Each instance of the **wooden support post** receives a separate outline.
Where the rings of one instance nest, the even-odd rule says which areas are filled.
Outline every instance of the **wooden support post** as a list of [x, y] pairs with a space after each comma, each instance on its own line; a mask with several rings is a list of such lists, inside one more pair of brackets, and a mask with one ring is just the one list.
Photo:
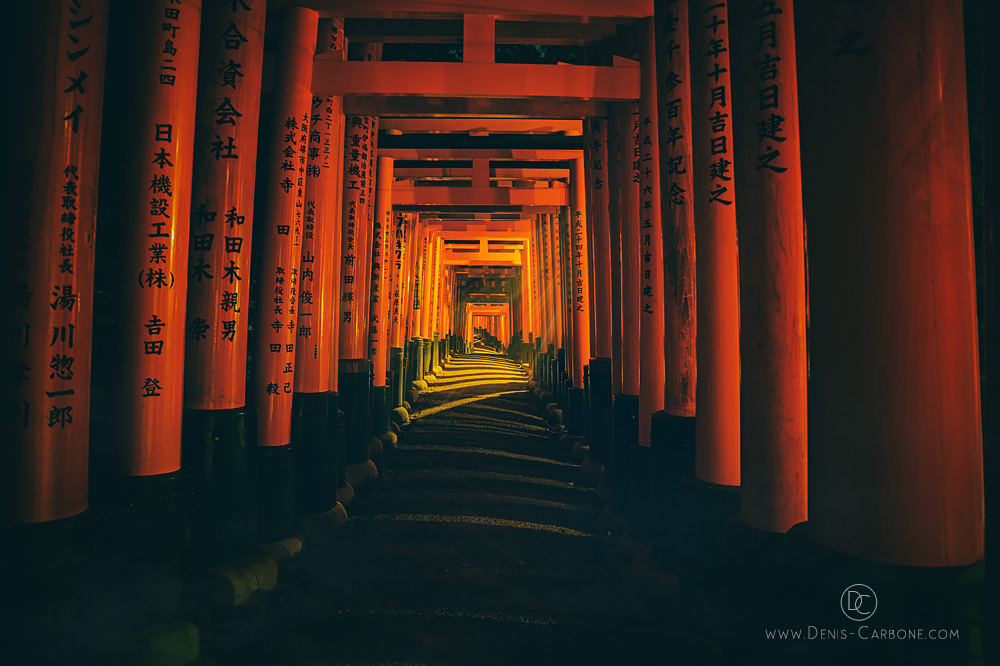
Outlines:
[[[794, 25], [791, 0], [778, 0], [764, 5], [746, 0], [730, 2], [730, 30], [736, 151], [735, 174], [740, 197], [736, 200], [739, 248], [741, 323], [741, 518], [749, 527], [781, 533], [806, 519], [807, 438], [805, 329], [806, 323], [804, 241], [798, 125], [798, 103]], [[782, 132], [772, 136], [759, 134], [780, 116]], [[769, 63], [765, 76], [761, 75], [760, 61]]]
[[299, 289], [299, 307], [296, 336], [296, 356], [293, 406], [292, 441], [295, 448], [298, 513], [317, 513], [337, 508], [337, 493], [344, 464], [344, 439], [338, 416], [340, 395], [336, 393], [337, 380], [339, 311], [335, 306], [339, 301], [341, 238], [343, 139], [344, 116], [341, 97], [313, 97], [307, 147], [306, 182]]
[[486, 15], [472, 15], [466, 14], [463, 20], [463, 62], [470, 63], [495, 63], [495, 17]]
[[[194, 223], [190, 230], [189, 266], [211, 266], [188, 283], [187, 320], [198, 327], [186, 343], [183, 435], [186, 465], [193, 478], [195, 491], [194, 536], [199, 559], [204, 562], [227, 562], [250, 553], [256, 541], [255, 495], [257, 487], [251, 460], [253, 442], [246, 439], [255, 421], [246, 405], [246, 379], [251, 253], [261, 82], [264, 41], [265, 5], [253, 5], [249, 9], [213, 3], [204, 8], [201, 46], [192, 203]], [[216, 159], [213, 143], [231, 141], [239, 148], [239, 159]], [[246, 39], [237, 50], [227, 40], [218, 38], [231, 27]]]
[[317, 34], [318, 14], [308, 9], [290, 8], [283, 12], [276, 73], [275, 105], [269, 130], [270, 161], [264, 173], [266, 200], [258, 235], [262, 245], [256, 283], [258, 310], [252, 384], [258, 412], [260, 457], [259, 527], [261, 541], [276, 541], [294, 535], [296, 479], [291, 437], [291, 426], [296, 335], [298, 319], [300, 282], [299, 269], [302, 251], [302, 233], [309, 126], [312, 97], [309, 87]]
[[[127, 248], [121, 271], [128, 279], [122, 281], [118, 324], [122, 333], [120, 363], [115, 383], [120, 417], [119, 472], [130, 477], [158, 477], [169, 484], [168, 475], [177, 475], [181, 462], [181, 430], [185, 341], [209, 334], [200, 320], [186, 321], [187, 286], [189, 281], [222, 279], [221, 267], [198, 263], [188, 268], [188, 253], [198, 57], [201, 13], [199, 2], [178, 9], [168, 0], [161, 0], [144, 7], [131, 29], [136, 36], [133, 64], [137, 83], [132, 92], [134, 120], [121, 138], [131, 149], [122, 167], [121, 209], [126, 219], [140, 221], [122, 227], [123, 243]], [[239, 159], [243, 148], [228, 138], [218, 140], [219, 159]], [[171, 16], [169, 37], [162, 32], [167, 11]], [[167, 37], [176, 53], [164, 53], [164, 41]]]
[[[93, 333], [94, 253], [108, 17], [107, 0], [81, 0], [77, 4], [21, 3], [8, 20], [25, 32], [23, 62], [11, 63], [14, 96], [10, 99], [12, 149], [5, 157], [5, 192], [15, 197], [4, 200], [6, 240], [0, 265], [5, 294], [5, 326], [9, 332], [3, 387], [6, 404], [0, 460], [0, 524], [41, 523], [74, 517], [88, 508], [88, 461], [90, 434], [91, 353]], [[131, 252], [138, 255], [143, 251], [136, 245]], [[24, 547], [10, 542], [10, 550]]]
[[[896, 2], [843, 6], [827, 1], [804, 6], [799, 18], [800, 61], [810, 74], [801, 91], [803, 153], [804, 193], [809, 226], [810, 312], [809, 533], [822, 545], [863, 559], [913, 567], [958, 567], [983, 559], [983, 475], [969, 143], [962, 3], [955, 1], [919, 4]], [[783, 167], [791, 126], [768, 115], [766, 145], [782, 152], [771, 164]]]
[[660, 141], [659, 137], [658, 98], [653, 19], [643, 19], [638, 28], [640, 59], [642, 66], [641, 80], [642, 96], [639, 102], [640, 142], [640, 204], [639, 211], [640, 273], [641, 295], [640, 356], [641, 372], [638, 446], [646, 447], [650, 445], [650, 420], [653, 413], [664, 408], [664, 318], [663, 241], [661, 215]]
[[372, 410], [372, 433], [386, 446], [390, 446], [396, 442], [390, 431], [389, 412], [389, 390], [387, 382], [389, 317], [390, 311], [389, 274], [391, 270], [392, 226], [392, 201], [393, 159], [389, 157], [377, 157], [376, 196], [374, 203], [373, 247], [371, 261], [371, 284], [369, 330], [369, 357], [373, 365]]
[[377, 467], [369, 460], [371, 364], [368, 358], [367, 284], [370, 280], [369, 217], [370, 198], [369, 194], [370, 156], [374, 146], [375, 118], [368, 116], [346, 116], [344, 155], [344, 193], [342, 217], [342, 245], [339, 320], [339, 365], [341, 403], [345, 416], [345, 458], [347, 483], [352, 486], [365, 483], [377, 475]]
[[698, 420], [695, 465], [696, 478], [715, 484], [738, 486], [740, 481], [740, 399], [739, 312], [738, 251], [737, 245], [732, 113], [731, 106], [729, 22], [727, 9], [708, 0], [692, 0], [691, 8], [693, 152], [694, 189], [698, 292], [697, 387]]

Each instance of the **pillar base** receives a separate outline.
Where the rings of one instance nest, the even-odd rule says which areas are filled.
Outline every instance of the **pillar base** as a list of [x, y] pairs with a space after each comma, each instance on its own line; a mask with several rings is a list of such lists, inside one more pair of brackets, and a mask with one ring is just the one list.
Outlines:
[[232, 562], [251, 555], [257, 542], [256, 489], [255, 459], [256, 449], [256, 412], [246, 407], [226, 410], [186, 410], [183, 418], [182, 455], [185, 469], [191, 474], [194, 493], [194, 504], [192, 538], [195, 561], [202, 566]]
[[585, 394], [584, 389], [569, 387], [567, 393], [567, 414], [566, 423], [570, 433], [576, 436], [582, 437], [585, 432], [586, 413], [585, 410]]
[[606, 437], [606, 414], [612, 407], [613, 400], [612, 391], [612, 367], [610, 358], [591, 358], [589, 364], [589, 391], [587, 408], [588, 412], [588, 442], [591, 452], [591, 456], [598, 464], [605, 464], [610, 458], [610, 444]]
[[355, 495], [355, 492], [353, 486], [345, 481], [345, 483], [338, 488], [337, 495], [338, 503], [344, 506], [348, 506]]
[[329, 410], [330, 400], [327, 392], [317, 393], [293, 393], [291, 434], [296, 466], [296, 511], [298, 515], [317, 514], [328, 510], [336, 505], [338, 462], [331, 430]]
[[635, 395], [621, 394], [615, 397], [613, 408], [613, 420], [614, 438], [612, 442], [609, 479], [611, 484], [612, 498], [611, 506], [618, 514], [627, 515], [630, 501], [631, 467], [631, 449], [638, 441], [638, 423], [639, 397]]
[[347, 481], [349, 485], [356, 489], [364, 486], [378, 477], [378, 470], [374, 462], [368, 460], [362, 463], [347, 465], [346, 472]]
[[308, 537], [329, 532], [344, 525], [347, 521], [348, 517], [344, 506], [338, 502], [332, 508], [323, 512], [299, 517], [297, 525], [300, 532], [304, 537]]
[[405, 426], [410, 424], [410, 417], [406, 408], [402, 406], [394, 408], [390, 414], [390, 421], [401, 426]]
[[339, 384], [341, 408], [345, 415], [345, 466], [364, 464], [369, 459], [368, 448], [371, 424], [371, 362], [367, 359], [340, 359], [339, 364]]
[[688, 525], [694, 526], [687, 512], [694, 510], [694, 506], [689, 507], [683, 484], [685, 478], [692, 478], [694, 473], [695, 429], [695, 418], [675, 416], [662, 411], [652, 414], [650, 466], [649, 473], [650, 539], [653, 563], [660, 568], [675, 574], [695, 564], [689, 560], [694, 551], [691, 537], [688, 533]]
[[628, 530], [631, 540], [648, 546], [650, 537], [649, 524], [649, 497], [651, 448], [646, 446], [634, 445], [631, 448], [629, 489]]
[[258, 539], [265, 543], [278, 542], [292, 537], [295, 532], [296, 464], [294, 448], [290, 445], [258, 447]]

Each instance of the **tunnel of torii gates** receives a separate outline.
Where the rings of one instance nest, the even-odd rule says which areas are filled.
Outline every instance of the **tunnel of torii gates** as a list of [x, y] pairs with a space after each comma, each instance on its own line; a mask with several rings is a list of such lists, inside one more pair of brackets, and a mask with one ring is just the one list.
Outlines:
[[[987, 236], [978, 318], [962, 2], [805, 2], [739, 1], [464, 0], [148, 1], [69, 0], [18, 4], [19, 52], [6, 187], [7, 397], [0, 469], [0, 513], [3, 523], [26, 527], [73, 521], [100, 495], [143, 509], [190, 495], [196, 509], [193, 539], [206, 559], [224, 559], [293, 534], [296, 516], [343, 509], [355, 488], [379, 474], [371, 457], [394, 439], [430, 373], [479, 339], [525, 363], [552, 425], [581, 450], [627, 540], [668, 551], [682, 523], [681, 494], [733, 513], [748, 530], [780, 534], [803, 522], [816, 545], [862, 560], [915, 567], [962, 567], [985, 558], [984, 488], [996, 488], [995, 450], [984, 455], [979, 356], [983, 356], [984, 396], [995, 398], [995, 236]], [[495, 62], [500, 44], [577, 45], [584, 64]], [[399, 43], [460, 43], [460, 63], [382, 60], [382, 50]], [[995, 40], [984, 39], [983, 118], [995, 111]], [[986, 205], [983, 227], [995, 230], [995, 211]], [[996, 137], [984, 123], [986, 154]]]

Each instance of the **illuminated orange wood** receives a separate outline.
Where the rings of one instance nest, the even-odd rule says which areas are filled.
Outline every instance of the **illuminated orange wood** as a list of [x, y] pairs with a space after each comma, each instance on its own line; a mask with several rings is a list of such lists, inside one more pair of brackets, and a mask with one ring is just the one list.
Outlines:
[[393, 218], [390, 265], [391, 269], [390, 305], [391, 309], [389, 321], [390, 331], [390, 346], [396, 348], [402, 348], [406, 339], [406, 308], [409, 280], [410, 252], [408, 242], [412, 234], [412, 225], [409, 220], [410, 213], [394, 213]]
[[284, 15], [279, 42], [279, 56], [276, 60], [276, 82], [274, 115], [267, 130], [270, 160], [263, 173], [265, 205], [256, 236], [261, 244], [256, 299], [259, 306], [255, 329], [254, 370], [251, 383], [258, 412], [258, 446], [287, 446], [290, 442], [292, 396], [294, 384], [300, 281], [309, 124], [313, 97], [308, 87], [316, 42], [318, 15], [312, 10], [291, 9]]
[[330, 375], [337, 375], [339, 311], [339, 286], [340, 279], [342, 192], [339, 166], [342, 162], [343, 129], [342, 100], [337, 97], [313, 97], [307, 145], [307, 160], [300, 275], [299, 308], [296, 333], [295, 391], [313, 393], [336, 390], [337, 380]]
[[[614, 3], [608, 3], [604, 0], [549, 0], [542, 4], [534, 0], [444, 0], [433, 0], [416, 4], [408, 0], [370, 0], [364, 3], [358, 3], [353, 0], [329, 0], [324, 7], [324, 15], [354, 17], [383, 17], [414, 18], [428, 13], [461, 16], [467, 13], [487, 14], [502, 17], [517, 15], [528, 15], [542, 22], [557, 19], [584, 22], [587, 17], [610, 17], [639, 18], [652, 15], [652, 4], [650, 0], [620, 0]], [[297, 4], [299, 0], [277, 0], [276, 5]]]
[[[368, 270], [363, 281], [364, 288], [363, 305], [364, 309], [363, 320], [365, 324], [366, 356], [370, 361], [372, 354], [370, 340], [370, 327], [372, 312], [372, 304], [371, 299], [373, 287], [372, 272], [372, 259], [375, 246], [375, 237], [374, 233], [375, 221], [375, 199], [376, 159], [379, 121], [377, 117], [373, 117], [370, 134], [371, 140], [370, 147], [368, 151], [368, 162], [366, 170], [368, 187], [364, 202], [365, 208], [367, 236], [366, 260], [368, 264]], [[378, 48], [371, 49], [371, 46], [377, 47], [381, 45], [371, 45], [368, 49], [377, 52]], [[384, 241], [384, 237], [380, 235], [380, 240]]]
[[917, 567], [964, 566], [984, 558], [983, 469], [969, 142], [962, 2], [952, 1], [931, 3], [889, 2], [866, 4], [824, 2], [804, 5], [797, 19], [801, 62], [815, 80], [802, 81], [801, 104], [805, 201], [809, 227], [810, 351], [809, 529], [822, 545], [865, 559]]
[[590, 276], [588, 266], [588, 244], [586, 202], [586, 184], [583, 157], [570, 161], [571, 204], [569, 226], [569, 240], [571, 251], [571, 304], [573, 316], [574, 339], [573, 344], [573, 388], [583, 389], [583, 370], [590, 357]]
[[[119, 410], [121, 442], [118, 470], [135, 477], [178, 471], [181, 463], [180, 423], [183, 405], [185, 338], [193, 345], [198, 337], [216, 332], [206, 330], [204, 322], [186, 319], [187, 282], [223, 279], [225, 267], [200, 263], [188, 266], [189, 231], [192, 215], [191, 190], [201, 2], [193, 2], [180, 7], [167, 0], [145, 3], [138, 24], [130, 26], [137, 43], [132, 55], [140, 74], [131, 93], [133, 123], [121, 139], [130, 147], [126, 165], [122, 165], [121, 199], [128, 219], [137, 223], [122, 226], [128, 253], [123, 257], [120, 319], [116, 323], [127, 336], [120, 347], [121, 363], [116, 387]], [[220, 130], [220, 139], [211, 149], [222, 159], [254, 159]], [[170, 52], [165, 52], [165, 41], [170, 41]], [[168, 33], [163, 30], [164, 23], [172, 26]]]
[[348, 95], [408, 95], [434, 97], [477, 97], [556, 98], [610, 100], [632, 100], [638, 96], [638, 72], [631, 68], [572, 65], [549, 65], [510, 63], [400, 62], [373, 61], [317, 61], [314, 71], [312, 88], [319, 94]]
[[661, 190], [657, 94], [657, 64], [655, 60], [653, 19], [643, 19], [638, 26], [640, 60], [642, 64], [642, 96], [639, 102], [640, 157], [639, 256], [641, 294], [640, 301], [640, 360], [641, 368], [639, 397], [638, 445], [650, 446], [651, 414], [664, 408], [665, 393], [664, 324], [663, 236], [661, 222]]
[[590, 238], [593, 245], [593, 311], [592, 316], [595, 326], [595, 347], [592, 351], [595, 357], [612, 358], [611, 269], [611, 237], [609, 213], [608, 119], [590, 119], [586, 124], [585, 141], [589, 147], [589, 157], [587, 173], [587, 187], [592, 208], [588, 212], [588, 225], [591, 231]]
[[687, 417], [695, 416], [697, 310], [694, 211], [691, 150], [691, 97], [690, 46], [688, 26], [688, 0], [661, 3], [657, 0], [656, 5], [655, 34], [657, 49], [659, 139], [660, 157], [660, 197], [663, 219], [663, 264], [664, 286], [665, 380], [664, 408], [668, 414]]
[[[691, 0], [691, 53], [693, 159], [698, 302], [697, 321], [697, 389], [698, 423], [696, 431], [696, 477], [712, 484], [740, 485], [740, 387], [738, 258], [731, 100], [728, 14], [726, 8], [710, 0]], [[723, 71], [715, 82], [715, 64]]]
[[[198, 106], [196, 112], [197, 137], [192, 200], [193, 210], [189, 256], [189, 266], [211, 266], [188, 284], [187, 321], [197, 323], [201, 332], [188, 338], [185, 360], [185, 407], [196, 409], [234, 409], [246, 405], [246, 374], [252, 228], [254, 220], [254, 201], [265, 13], [264, 5], [250, 5], [251, 9], [213, 4], [205, 8], [202, 35]], [[213, 143], [230, 141], [239, 147], [240, 159], [216, 159]], [[216, 38], [232, 26], [247, 40], [237, 49], [231, 48], [233, 43]]]
[[[746, 129], [737, 133], [736, 183], [741, 195], [736, 201], [739, 247], [741, 323], [741, 519], [751, 527], [781, 533], [807, 518], [807, 443], [804, 250], [795, 42], [792, 1], [780, 0], [765, 4], [743, 0], [729, 2], [733, 75], [733, 118]], [[771, 137], [757, 133], [761, 126], [768, 128], [775, 117], [781, 117], [781, 132]], [[761, 77], [760, 61], [769, 63], [765, 76]]]
[[344, 359], [367, 359], [367, 326], [364, 303], [366, 292], [364, 284], [370, 277], [368, 247], [369, 226], [367, 220], [367, 200], [369, 155], [372, 145], [373, 118], [366, 116], [347, 116], [345, 130], [344, 165], [344, 195], [343, 200], [339, 332], [339, 358]]
[[33, 523], [62, 519], [81, 513], [88, 507], [88, 461], [95, 233], [108, 6], [105, 0], [80, 0], [80, 4], [28, 3], [7, 20], [23, 18], [17, 29], [26, 31], [25, 43], [31, 46], [13, 74], [17, 100], [11, 103], [15, 131], [7, 139], [15, 144], [6, 156], [16, 180], [10, 184], [17, 202], [5, 199], [7, 239], [0, 268], [7, 298], [4, 308], [9, 333], [3, 391], [8, 402], [4, 420], [4, 442], [0, 449], [0, 523]]
[[623, 173], [627, 176], [629, 165], [622, 151], [629, 146], [622, 142], [626, 135], [621, 132], [619, 120], [620, 113], [617, 106], [610, 110], [607, 122], [607, 177], [609, 220], [609, 260], [612, 376], [612, 396], [622, 393], [623, 340], [622, 317], [622, 250], [623, 204], [622, 195]]
[[393, 159], [386, 157], [378, 157], [374, 209], [373, 246], [371, 265], [371, 284], [369, 330], [369, 358], [373, 364], [373, 386], [381, 387], [386, 385], [386, 373], [388, 366], [388, 338], [391, 295], [389, 291], [389, 275], [393, 261], [391, 250], [393, 243], [392, 196], [392, 177]]

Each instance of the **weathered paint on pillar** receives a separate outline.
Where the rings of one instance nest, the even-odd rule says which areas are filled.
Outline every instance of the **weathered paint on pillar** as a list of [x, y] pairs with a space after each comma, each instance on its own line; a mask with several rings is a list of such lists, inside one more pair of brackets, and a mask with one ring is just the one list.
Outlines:
[[[177, 471], [181, 463], [181, 417], [183, 405], [185, 337], [191, 342], [208, 333], [203, 322], [186, 319], [187, 283], [221, 278], [224, 272], [201, 261], [188, 267], [189, 232], [191, 217], [191, 191], [201, 3], [196, 1], [179, 6], [168, 0], [161, 0], [144, 5], [139, 23], [129, 29], [146, 37], [137, 39], [133, 55], [139, 77], [132, 90], [134, 120], [124, 142], [131, 147], [126, 164], [122, 164], [122, 211], [137, 223], [126, 225], [119, 326], [123, 334], [118, 384], [121, 443], [118, 469], [127, 476], [144, 476]], [[221, 138], [209, 149], [221, 159], [240, 159], [243, 146]], [[243, 43], [233, 32], [218, 38], [229, 44]]]
[[[688, 0], [658, 0], [655, 4], [657, 87], [659, 121], [661, 197], [663, 228], [663, 240], [665, 381], [664, 408], [668, 414], [687, 417], [695, 416], [696, 381], [697, 377], [696, 360], [696, 264], [691, 141], [691, 99], [690, 44], [688, 26]], [[722, 74], [718, 70], [709, 72], [708, 77], [713, 85]]]
[[258, 446], [287, 446], [290, 442], [291, 415], [300, 284], [299, 268], [302, 250], [309, 123], [312, 104], [311, 83], [313, 56], [316, 44], [318, 16], [314, 11], [298, 8], [284, 10], [276, 65], [273, 115], [268, 135], [270, 147], [264, 178], [265, 207], [258, 226], [258, 237], [262, 245], [257, 273], [257, 297], [258, 309], [252, 385], [258, 412]]
[[393, 175], [393, 157], [378, 157], [374, 208], [373, 249], [371, 263], [371, 284], [369, 334], [369, 358], [373, 363], [373, 386], [386, 386], [386, 373], [388, 366], [388, 343], [390, 303], [391, 297], [389, 290], [389, 275], [393, 261], [392, 253], [393, 233], [391, 196]]
[[653, 19], [643, 19], [638, 26], [641, 73], [641, 98], [639, 102], [640, 132], [640, 198], [639, 217], [641, 306], [640, 327], [640, 361], [641, 365], [638, 445], [650, 446], [651, 415], [655, 412], [663, 409], [665, 396], [664, 325], [665, 305], [663, 271], [663, 238], [661, 222], [661, 193], [657, 93], [657, 64], [655, 60]]
[[[215, 410], [240, 408], [246, 405], [246, 374], [251, 252], [265, 15], [265, 3], [249, 5], [213, 3], [205, 8], [203, 21], [193, 187], [189, 253], [189, 267], [203, 266], [188, 284], [187, 315], [190, 330], [185, 357], [185, 408]], [[239, 158], [225, 158], [223, 150], [215, 151], [218, 142], [228, 146], [231, 139]], [[232, 40], [219, 38], [231, 30]]]
[[622, 190], [622, 172], [629, 167], [622, 155], [624, 135], [620, 127], [618, 105], [609, 106], [609, 113], [607, 121], [607, 179], [609, 219], [609, 268], [611, 311], [610, 313], [612, 374], [612, 396], [622, 393], [623, 334], [622, 325], [622, 231], [623, 227]]
[[4, 377], [4, 395], [7, 399], [4, 442], [0, 450], [0, 523], [33, 523], [63, 519], [80, 513], [88, 507], [88, 461], [95, 235], [108, 8], [107, 0], [80, 0], [77, 5], [41, 3], [15, 8], [18, 29], [28, 31], [31, 50], [22, 54], [27, 60], [12, 73], [15, 83], [13, 150], [6, 158], [15, 200], [4, 202], [8, 231], [1, 270], [7, 295], [8, 363]]
[[343, 140], [341, 129], [343, 125], [342, 98], [338, 96], [313, 97], [307, 144], [307, 158], [302, 245], [299, 277], [300, 281], [299, 308], [296, 331], [295, 392], [318, 393], [336, 389], [337, 375], [339, 311], [339, 277], [341, 250], [342, 185], [339, 179]]
[[[809, 225], [810, 346], [809, 529], [818, 543], [857, 557], [906, 566], [936, 567], [970, 565], [984, 557], [983, 469], [965, 52], [961, 1], [917, 3], [896, 1], [848, 5], [827, 1], [805, 4], [799, 13], [799, 56], [810, 76], [801, 93], [805, 201]], [[830, 183], [836, 183], [837, 196], [830, 196]]]
[[339, 322], [339, 359], [367, 359], [367, 326], [364, 303], [366, 292], [364, 284], [369, 278], [369, 258], [366, 254], [370, 232], [367, 220], [368, 163], [373, 131], [372, 118], [368, 116], [347, 116], [345, 123], [344, 172], [344, 192], [342, 216], [342, 233]]
[[728, 12], [725, 5], [709, 0], [691, 0], [691, 54], [694, 201], [697, 256], [698, 324], [697, 353], [698, 375], [697, 389], [698, 421], [696, 432], [696, 477], [714, 484], [740, 485], [740, 389], [738, 257], [733, 153]]
[[[367, 342], [370, 336], [370, 324], [372, 312], [372, 296], [373, 282], [371, 278], [372, 260], [375, 239], [374, 230], [376, 222], [375, 200], [376, 158], [379, 120], [377, 116], [371, 116], [370, 146], [368, 152], [368, 163], [366, 168], [368, 189], [365, 200], [365, 208], [367, 231], [366, 261], [368, 262], [368, 273], [363, 281], [364, 287], [364, 319], [366, 323], [365, 338]], [[371, 356], [371, 346], [369, 342], [366, 347], [366, 358]], [[379, 239], [384, 241], [384, 237]]]
[[622, 394], [639, 396], [640, 390], [641, 342], [640, 326], [643, 319], [641, 315], [641, 301], [643, 274], [641, 203], [642, 159], [643, 151], [639, 105], [635, 103], [615, 105], [623, 139], [620, 144], [620, 159], [623, 164], [620, 179], [622, 219], [621, 242], [622, 280]]
[[542, 230], [545, 243], [548, 271], [550, 283], [549, 297], [549, 303], [552, 326], [551, 341], [556, 349], [562, 346], [564, 337], [562, 311], [562, 282], [561, 265], [559, 259], [559, 249], [558, 236], [556, 232], [555, 215], [545, 214], [542, 218]]
[[735, 0], [729, 2], [733, 77], [733, 117], [736, 121], [736, 182], [741, 196], [736, 200], [739, 247], [741, 330], [741, 518], [751, 527], [781, 533], [807, 518], [807, 446], [804, 241], [798, 125], [798, 104], [793, 6], [789, 0], [766, 2]]
[[392, 227], [390, 261], [391, 276], [390, 301], [391, 312], [389, 317], [390, 335], [390, 347], [402, 348], [406, 339], [405, 330], [405, 311], [404, 307], [409, 281], [409, 269], [410, 258], [407, 250], [409, 238], [412, 232], [412, 226], [409, 222], [409, 213], [395, 213]]
[[593, 309], [592, 316], [595, 326], [595, 347], [592, 352], [596, 358], [612, 358], [611, 253], [611, 241], [608, 187], [608, 119], [599, 118], [586, 120], [585, 140], [589, 150], [586, 187], [588, 188], [591, 207], [587, 215], [590, 241], [593, 245]]
[[[561, 302], [564, 320], [564, 333], [565, 367], [574, 388], [580, 388], [575, 385], [577, 364], [576, 359], [578, 351], [575, 345], [575, 337], [587, 335], [589, 343], [589, 325], [587, 320], [576, 321], [575, 310], [576, 289], [574, 276], [573, 247], [573, 233], [571, 223], [572, 207], [561, 207], [557, 221], [560, 246], [560, 261], [562, 270], [563, 297]], [[572, 189], [574, 180], [571, 174], [570, 180]], [[582, 382], [582, 366], [579, 381]]]
[[585, 207], [587, 184], [585, 178], [583, 157], [570, 161], [570, 194], [571, 208], [569, 225], [570, 233], [570, 245], [572, 252], [572, 305], [575, 336], [573, 349], [574, 367], [573, 384], [574, 388], [583, 389], [583, 370], [590, 357], [590, 339], [588, 332], [590, 325], [590, 276], [587, 264], [588, 256], [587, 219]]

